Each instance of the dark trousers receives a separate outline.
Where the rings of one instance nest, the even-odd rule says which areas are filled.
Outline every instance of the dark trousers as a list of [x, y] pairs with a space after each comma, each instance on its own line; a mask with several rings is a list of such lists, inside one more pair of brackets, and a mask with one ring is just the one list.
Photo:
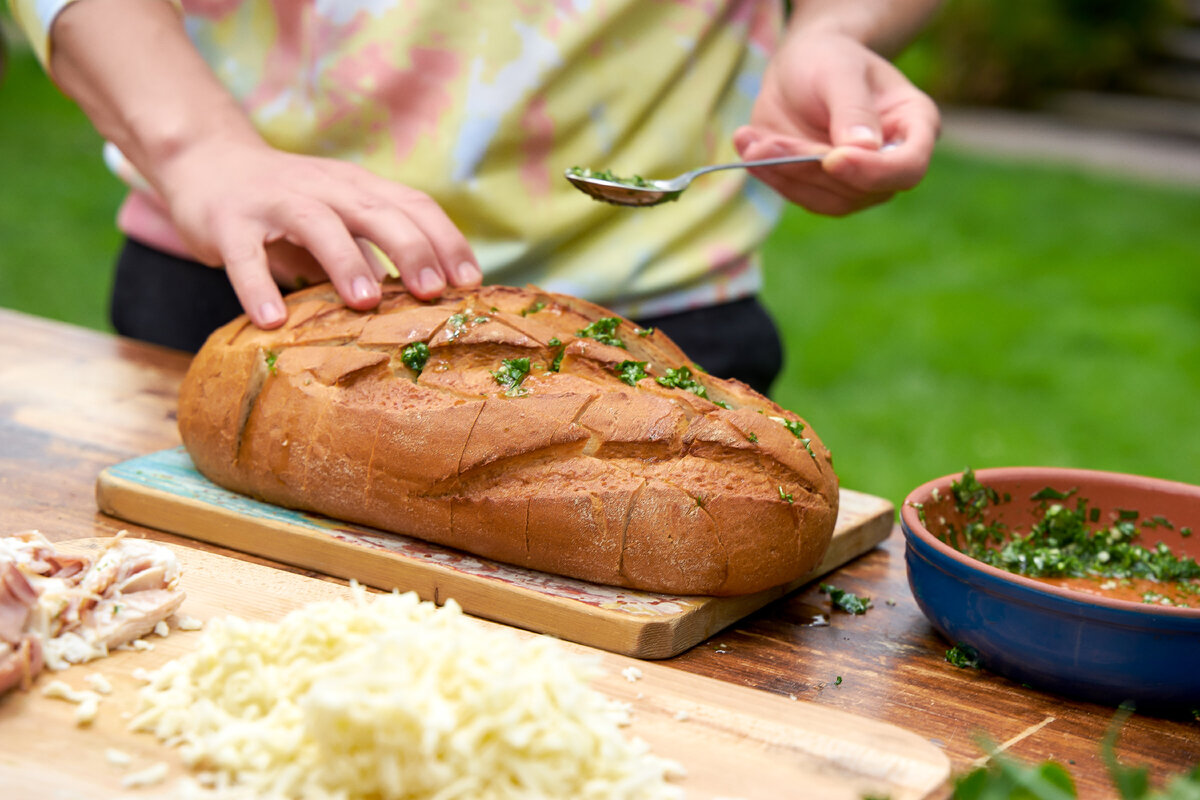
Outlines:
[[[243, 311], [223, 270], [215, 269], [153, 249], [127, 239], [117, 261], [110, 311], [112, 323], [119, 334], [190, 352], [197, 351], [211, 332]], [[635, 320], [640, 326], [658, 328], [676, 342], [696, 363], [715, 376], [739, 379], [765, 395], [782, 367], [782, 346], [772, 319], [755, 298], [661, 316]]]

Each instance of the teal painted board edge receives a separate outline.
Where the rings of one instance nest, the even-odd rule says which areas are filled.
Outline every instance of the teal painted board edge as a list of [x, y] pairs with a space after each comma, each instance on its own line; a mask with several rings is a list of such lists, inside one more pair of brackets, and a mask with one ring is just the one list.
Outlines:
[[312, 515], [261, 502], [218, 486], [198, 472], [185, 448], [181, 446], [130, 459], [107, 468], [107, 472], [114, 477], [155, 489], [220, 507], [247, 516], [264, 519], [279, 520], [315, 530], [324, 530], [328, 527], [322, 524]]

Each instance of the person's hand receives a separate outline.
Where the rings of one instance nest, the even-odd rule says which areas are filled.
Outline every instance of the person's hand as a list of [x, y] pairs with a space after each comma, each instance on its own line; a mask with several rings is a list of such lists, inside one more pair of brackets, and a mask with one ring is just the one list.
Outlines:
[[823, 162], [754, 169], [752, 173], [787, 199], [811, 211], [838, 217], [885, 201], [899, 191], [914, 187], [926, 173], [939, 128], [939, 115], [934, 101], [914, 86], [891, 63], [851, 37], [829, 32], [795, 33], [786, 38], [768, 66], [761, 91], [754, 106], [750, 123], [735, 132], [734, 143], [744, 161], [825, 152]]
[[239, 139], [194, 143], [158, 166], [155, 182], [182, 237], [200, 262], [224, 267], [244, 309], [259, 327], [276, 327], [284, 321], [285, 310], [278, 285], [295, 286], [329, 279], [348, 306], [365, 311], [379, 303], [385, 267], [364, 242], [372, 242], [394, 263], [406, 288], [419, 298], [438, 297], [447, 286], [478, 286], [482, 276], [466, 239], [436, 203], [426, 195], [345, 162], [285, 153], [258, 141]]

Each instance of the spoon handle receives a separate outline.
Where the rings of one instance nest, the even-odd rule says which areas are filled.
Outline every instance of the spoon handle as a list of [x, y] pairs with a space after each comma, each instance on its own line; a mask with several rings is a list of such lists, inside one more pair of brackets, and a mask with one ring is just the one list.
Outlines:
[[693, 170], [691, 174], [693, 177], [713, 171], [737, 168], [745, 168], [820, 161], [824, 158], [826, 154], [812, 154], [801, 156], [789, 156], [757, 160], [707, 166]]

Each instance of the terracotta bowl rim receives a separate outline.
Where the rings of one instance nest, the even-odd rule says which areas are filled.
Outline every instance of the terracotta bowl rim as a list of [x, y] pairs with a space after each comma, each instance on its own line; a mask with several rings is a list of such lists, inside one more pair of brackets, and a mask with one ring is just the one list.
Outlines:
[[[961, 478], [964, 472], [960, 471], [930, 480], [911, 491], [903, 501], [900, 512], [905, 535], [915, 537], [944, 557], [956, 562], [966, 570], [979, 572], [1003, 583], [1019, 587], [1050, 598], [1119, 611], [1136, 613], [1149, 616], [1200, 621], [1200, 608], [1182, 608], [1099, 596], [1049, 584], [978, 561], [937, 538], [921, 523], [914, 505], [928, 499], [935, 487], [947, 492], [952, 482]], [[1093, 482], [1117, 484], [1142, 490], [1153, 490], [1190, 495], [1200, 504], [1200, 486], [1170, 480], [1109, 471], [1059, 467], [992, 467], [973, 470], [980, 484], [987, 485], [988, 480], [1042, 479], [1049, 482], [1064, 480], [1086, 480]]]

